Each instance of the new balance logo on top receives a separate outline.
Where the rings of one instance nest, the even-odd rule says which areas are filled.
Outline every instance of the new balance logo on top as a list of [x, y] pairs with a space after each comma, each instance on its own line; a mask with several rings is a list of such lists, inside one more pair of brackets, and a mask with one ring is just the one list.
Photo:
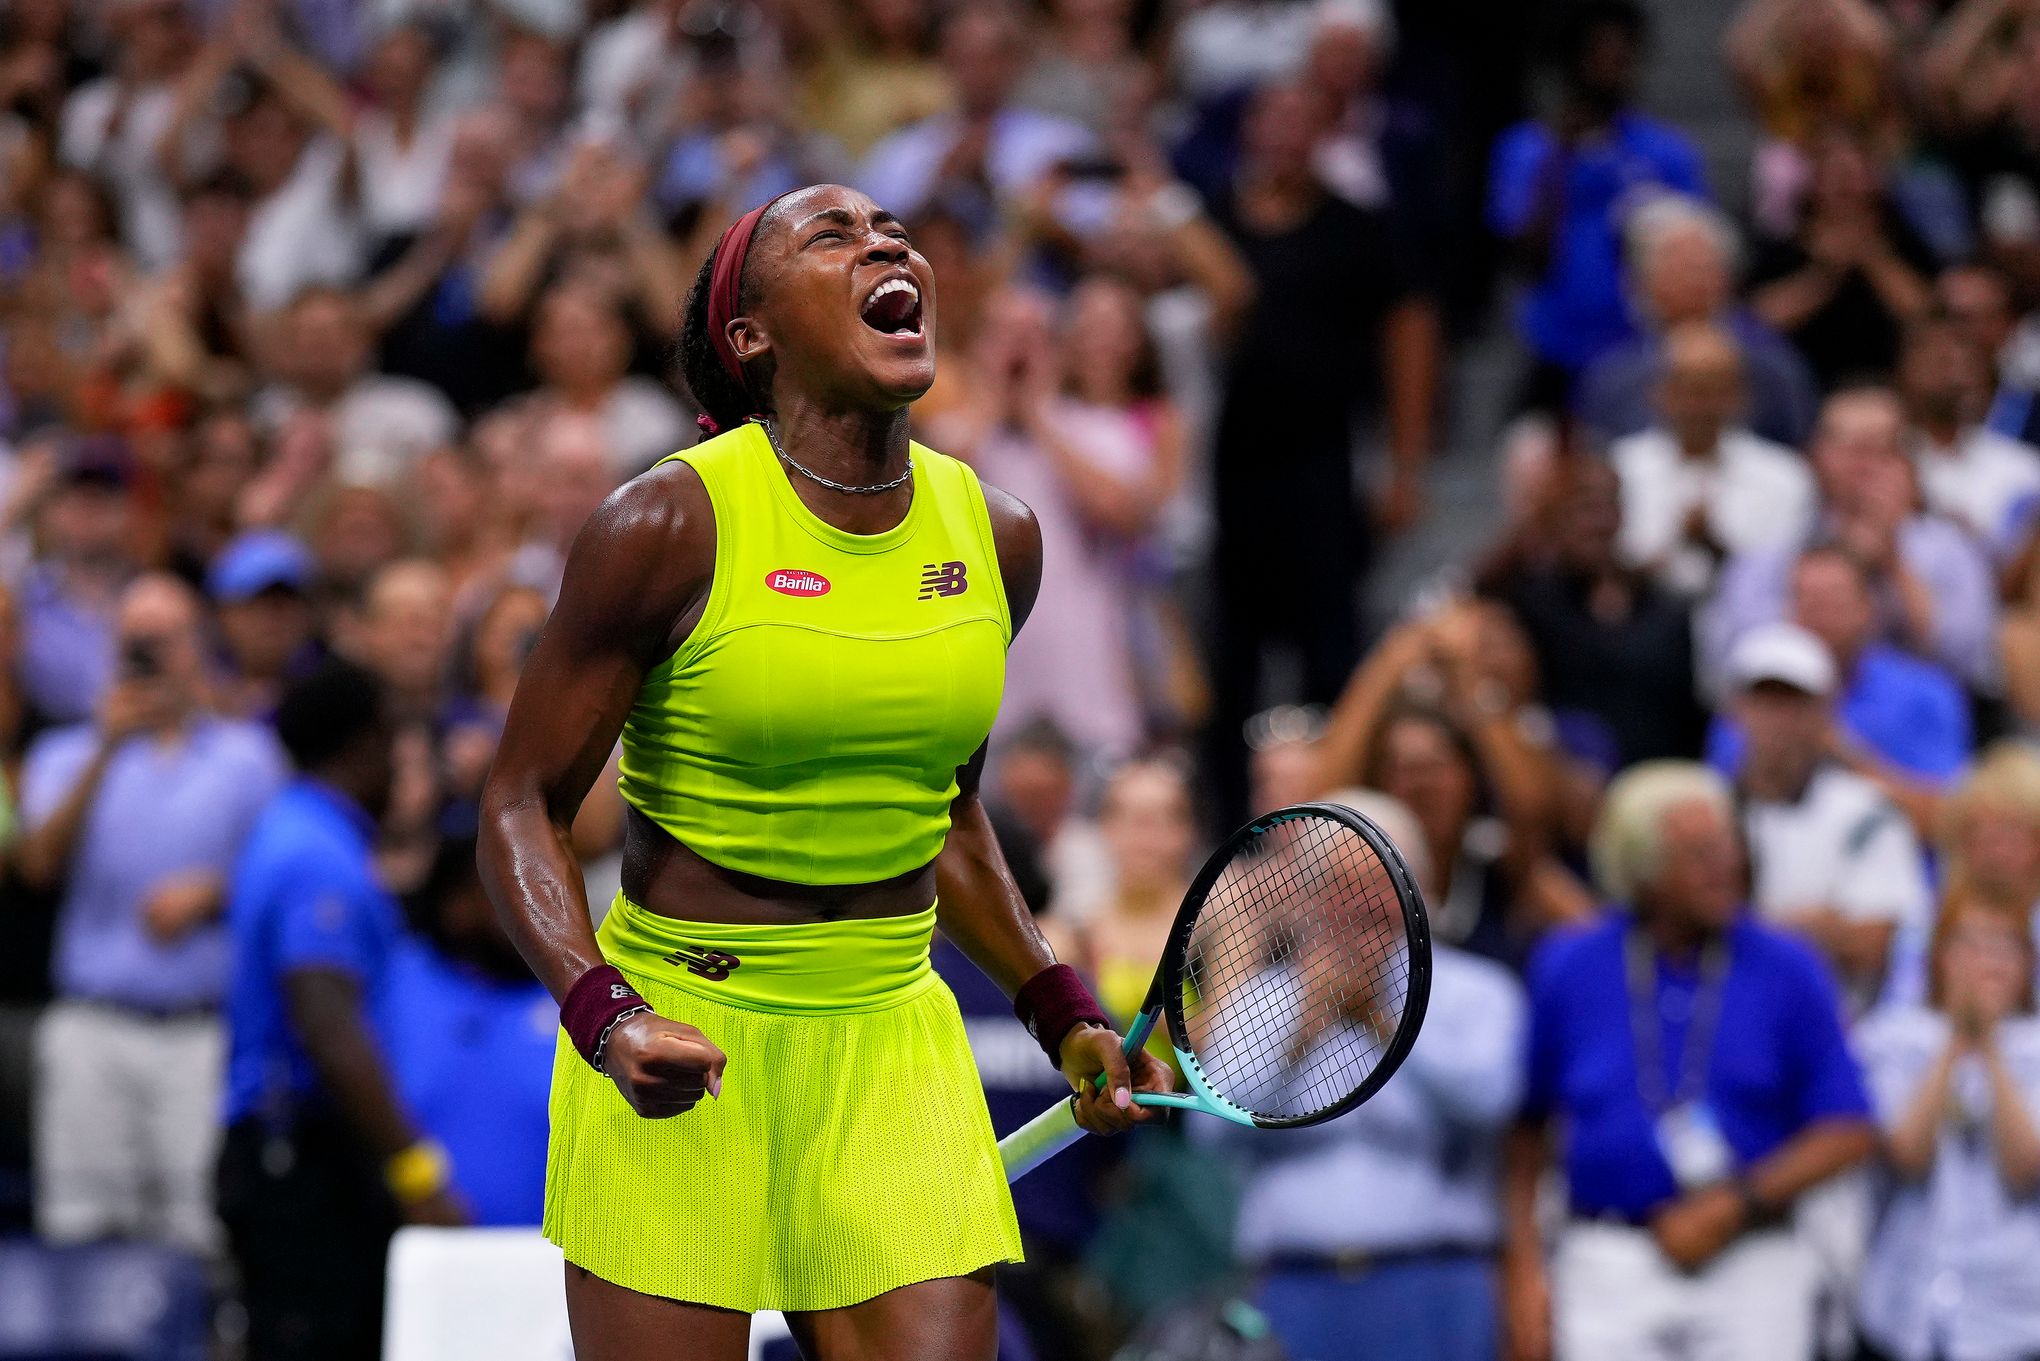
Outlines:
[[960, 561], [950, 561], [945, 563], [924, 565], [918, 599], [927, 600], [939, 597], [948, 598], [964, 593], [968, 588], [966, 564]]
[[626, 984], [614, 983], [610, 985], [611, 1000], [622, 1000], [634, 995], [634, 990]]
[[741, 962], [738, 957], [726, 952], [710, 950], [694, 946], [683, 946], [664, 957], [666, 962], [685, 969], [706, 980], [716, 982], [725, 981]]

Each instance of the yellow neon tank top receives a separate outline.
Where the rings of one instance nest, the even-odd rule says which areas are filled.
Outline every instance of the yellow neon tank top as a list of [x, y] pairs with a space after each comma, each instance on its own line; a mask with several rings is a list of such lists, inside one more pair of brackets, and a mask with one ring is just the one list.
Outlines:
[[935, 858], [947, 834], [956, 773], [988, 735], [999, 706], [1011, 623], [982, 488], [966, 464], [914, 444], [911, 505], [898, 526], [877, 535], [849, 534], [822, 521], [801, 502], [758, 425], [748, 424], [676, 455], [702, 477], [717, 523], [714, 577], [702, 617], [682, 647], [648, 675], [623, 728], [620, 788], [625, 800], [691, 849], [716, 865], [785, 882], [819, 884], [875, 882], [916, 869]]

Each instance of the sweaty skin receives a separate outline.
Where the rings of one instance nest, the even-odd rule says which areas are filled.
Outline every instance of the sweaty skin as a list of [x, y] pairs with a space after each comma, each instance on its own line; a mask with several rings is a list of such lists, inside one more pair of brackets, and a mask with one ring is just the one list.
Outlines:
[[[481, 869], [510, 936], [557, 1000], [601, 957], [571, 841], [572, 819], [611, 753], [646, 674], [688, 638], [707, 601], [715, 557], [715, 520], [706, 490], [692, 467], [670, 462], [619, 488], [588, 520], [570, 552], [559, 600], [525, 667], [482, 800]], [[747, 270], [761, 301], [728, 332], [756, 390], [768, 374], [775, 430], [786, 453], [828, 478], [854, 486], [888, 482], [906, 467], [909, 405], [933, 382], [934, 277], [893, 219], [860, 193], [823, 185], [784, 198], [758, 227]], [[1005, 865], [978, 794], [983, 748], [960, 770], [946, 847], [930, 865], [881, 883], [810, 887], [737, 874], [708, 863], [634, 811], [625, 831], [623, 890], [647, 910], [687, 920], [770, 924], [914, 914], [938, 898], [940, 927], [1009, 994], [1054, 960]], [[988, 1274], [911, 1285], [860, 1305], [795, 1320], [827, 1361], [911, 1355], [931, 1361], [988, 1361], [995, 1348], [995, 1312]], [[728, 1311], [641, 1296], [569, 1268], [577, 1352], [589, 1361], [635, 1361], [655, 1355], [741, 1355]], [[697, 1028], [647, 1012], [621, 1022], [611, 1034], [604, 1068], [636, 1110], [648, 1119], [680, 1116], [719, 1089], [727, 1056]], [[1144, 1053], [1130, 1072], [1115, 1033], [1084, 1025], [1065, 1038], [1060, 1055], [1085, 1129], [1115, 1133], [1149, 1117], [1128, 1090], [1168, 1090], [1168, 1069]], [[1014, 497], [987, 486], [984, 491], [1015, 632], [1040, 589], [1041, 537], [1034, 515]], [[849, 496], [793, 476], [792, 486], [814, 514], [848, 533], [877, 534], [900, 522], [911, 500], [911, 484], [878, 496]], [[905, 275], [918, 285], [924, 310], [919, 334], [887, 335], [865, 324], [859, 306], [882, 281]]]

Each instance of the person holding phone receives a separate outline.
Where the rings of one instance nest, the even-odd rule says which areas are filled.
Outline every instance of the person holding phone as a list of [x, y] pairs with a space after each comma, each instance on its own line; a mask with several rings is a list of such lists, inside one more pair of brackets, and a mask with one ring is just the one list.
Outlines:
[[225, 1041], [219, 1014], [227, 985], [229, 944], [221, 921], [224, 877], [261, 808], [284, 781], [285, 761], [268, 729], [209, 711], [200, 603], [188, 586], [166, 574], [138, 578], [121, 598], [117, 619], [117, 670], [95, 721], [52, 729], [32, 744], [24, 768], [18, 864], [29, 884], [61, 893], [53, 980], [58, 995], [37, 1029], [34, 1150], [38, 1234], [52, 1242], [81, 1242], [117, 1235], [156, 1239], [208, 1255], [220, 1245], [211, 1192]]
[[[1041, 579], [1041, 534], [1029, 510], [957, 461], [909, 441], [909, 408], [934, 382], [935, 279], [894, 214], [855, 189], [820, 184], [775, 199], [737, 220], [702, 266], [683, 321], [682, 365], [711, 437], [624, 486], [590, 517], [568, 557], [558, 602], [523, 672], [482, 802], [484, 877], [514, 941], [562, 1006], [544, 1229], [564, 1250], [574, 1346], [582, 1361], [742, 1357], [753, 1311], [779, 1308], [815, 1361], [889, 1354], [935, 1361], [990, 1361], [997, 1345], [992, 1266], [1021, 1256], [1014, 1212], [955, 999], [929, 968], [935, 924], [1000, 985], [1076, 1094], [1079, 1121], [1102, 1133], [1145, 1119], [1132, 1094], [1169, 1088], [1168, 1069], [1123, 1044], [1072, 969], [1056, 964], [1005, 864], [978, 792], [986, 741], [999, 705], [1007, 644], [1031, 611]], [[627, 820], [622, 889], [596, 931], [571, 843], [573, 817], [620, 735]]]

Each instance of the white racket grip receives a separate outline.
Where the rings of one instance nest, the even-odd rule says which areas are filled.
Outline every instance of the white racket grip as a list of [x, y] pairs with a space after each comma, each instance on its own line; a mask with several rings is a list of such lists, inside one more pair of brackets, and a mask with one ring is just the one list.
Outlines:
[[1084, 1137], [1086, 1132], [1076, 1122], [1074, 1097], [1059, 1102], [1001, 1140], [998, 1147], [1009, 1184]]

